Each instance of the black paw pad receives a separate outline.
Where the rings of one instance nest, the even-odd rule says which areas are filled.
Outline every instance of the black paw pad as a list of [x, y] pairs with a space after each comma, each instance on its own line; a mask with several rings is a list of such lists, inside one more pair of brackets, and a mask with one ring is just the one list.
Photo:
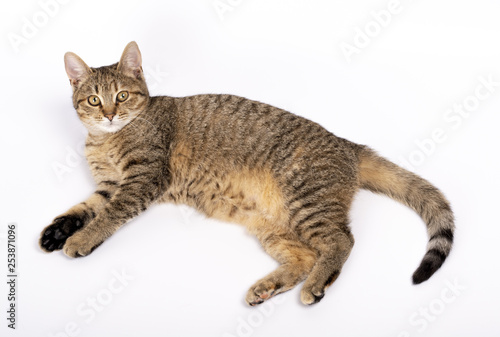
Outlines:
[[313, 294], [314, 298], [314, 301], [310, 304], [314, 304], [320, 302], [323, 297], [324, 297], [324, 293], [323, 293], [319, 295], [317, 295]]
[[82, 228], [84, 223], [82, 219], [74, 216], [65, 216], [56, 218], [50, 226], [46, 228], [44, 232], [42, 232], [41, 237], [39, 242], [42, 249], [50, 252], [55, 250], [59, 250], [63, 248], [64, 244], [68, 238], [78, 230]]

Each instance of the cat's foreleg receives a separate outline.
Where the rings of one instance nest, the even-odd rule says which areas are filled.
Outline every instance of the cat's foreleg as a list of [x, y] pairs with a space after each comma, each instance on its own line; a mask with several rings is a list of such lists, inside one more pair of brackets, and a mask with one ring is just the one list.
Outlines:
[[51, 224], [42, 230], [39, 241], [39, 244], [42, 250], [49, 252], [62, 249], [67, 239], [75, 233], [83, 228], [93, 220], [99, 212], [109, 201], [115, 192], [117, 188], [118, 183], [114, 181], [103, 181], [98, 184], [96, 191], [85, 201], [70, 208], [67, 212], [56, 217]]
[[115, 193], [103, 208], [89, 224], [69, 238], [64, 245], [63, 252], [70, 257], [78, 257], [85, 256], [89, 254], [124, 224], [136, 216], [143, 211], [157, 199], [162, 194], [162, 178], [160, 173], [147, 173], [125, 177]]

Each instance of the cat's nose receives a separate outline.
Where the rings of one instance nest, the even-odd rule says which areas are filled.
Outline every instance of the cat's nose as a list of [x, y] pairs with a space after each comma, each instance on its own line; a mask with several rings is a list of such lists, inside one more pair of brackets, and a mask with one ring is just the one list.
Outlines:
[[105, 114], [104, 117], [108, 119], [110, 121], [112, 121], [114, 117], [116, 114], [114, 113], [108, 113], [110, 114]]

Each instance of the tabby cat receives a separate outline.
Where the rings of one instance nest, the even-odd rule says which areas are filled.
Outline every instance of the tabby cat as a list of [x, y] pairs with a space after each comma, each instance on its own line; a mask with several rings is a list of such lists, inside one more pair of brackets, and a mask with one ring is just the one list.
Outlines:
[[426, 223], [429, 237], [426, 254], [412, 278], [415, 284], [425, 281], [443, 264], [453, 244], [454, 218], [449, 203], [438, 189], [425, 180], [379, 156], [369, 148], [337, 137], [315, 123], [270, 105], [231, 95], [198, 95], [187, 97], [150, 96], [141, 66], [142, 60], [137, 44], [131, 41], [126, 47], [118, 64], [91, 69], [76, 54], [65, 53], [65, 66], [73, 91], [73, 104], [79, 117], [88, 130], [85, 153], [97, 186], [96, 191], [86, 200], [59, 216], [42, 231], [39, 243], [43, 250], [49, 252], [62, 249], [69, 258], [87, 256], [124, 224], [155, 203], [169, 202], [188, 204], [209, 217], [242, 224], [259, 239], [263, 248], [281, 264], [275, 271], [255, 283], [247, 292], [246, 303], [256, 305], [305, 281], [301, 291], [301, 301], [305, 304], [312, 304], [322, 300], [326, 290], [337, 278], [355, 242], [349, 227], [349, 208], [358, 189], [362, 188], [390, 196], [415, 210]]

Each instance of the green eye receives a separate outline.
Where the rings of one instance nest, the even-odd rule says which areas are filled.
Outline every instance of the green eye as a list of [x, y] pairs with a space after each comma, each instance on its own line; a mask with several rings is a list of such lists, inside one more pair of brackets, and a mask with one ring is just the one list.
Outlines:
[[88, 103], [93, 106], [98, 106], [100, 103], [101, 102], [99, 97], [95, 95], [93, 95], [88, 98]]
[[122, 91], [118, 93], [117, 98], [116, 96], [117, 101], [122, 102], [126, 101], [128, 99], [129, 95], [130, 94], [126, 91]]

